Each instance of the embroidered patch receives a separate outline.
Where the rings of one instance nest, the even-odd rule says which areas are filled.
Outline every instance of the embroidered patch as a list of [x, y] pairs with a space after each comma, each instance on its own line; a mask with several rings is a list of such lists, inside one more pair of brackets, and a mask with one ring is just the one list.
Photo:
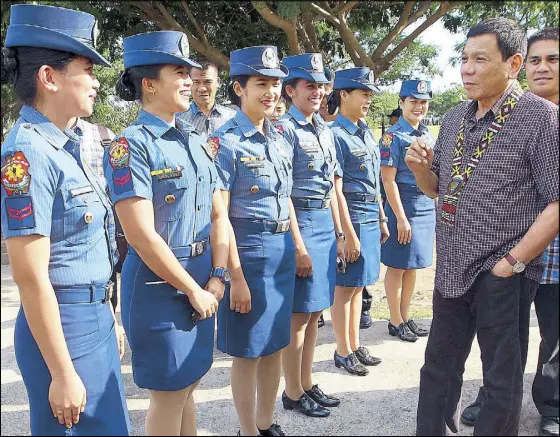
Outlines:
[[35, 227], [35, 222], [32, 198], [31, 196], [19, 196], [17, 197], [9, 197], [5, 199], [5, 205], [8, 222], [8, 229], [13, 230], [19, 230], [33, 228]]
[[133, 188], [133, 181], [130, 167], [125, 167], [123, 168], [119, 168], [114, 170], [112, 176], [114, 187], [115, 194], [119, 195], [132, 190]]
[[282, 134], [284, 134], [284, 128], [282, 124], [278, 124], [274, 126], [276, 127], [275, 128]]
[[383, 148], [388, 148], [389, 150], [391, 146], [393, 141], [393, 134], [391, 133], [386, 133], [382, 138], [382, 144]]
[[31, 177], [29, 173], [29, 169], [30, 165], [23, 152], [18, 151], [11, 155], [6, 156], [1, 168], [1, 182], [8, 196], [26, 194], [29, 192]]
[[126, 138], [122, 137], [116, 140], [113, 140], [110, 146], [109, 153], [110, 164], [113, 169], [118, 169], [129, 166], [130, 153], [129, 149], [130, 146]]
[[212, 154], [214, 159], [216, 159], [220, 147], [220, 143], [219, 138], [215, 137], [209, 137], [207, 143], [211, 153]]

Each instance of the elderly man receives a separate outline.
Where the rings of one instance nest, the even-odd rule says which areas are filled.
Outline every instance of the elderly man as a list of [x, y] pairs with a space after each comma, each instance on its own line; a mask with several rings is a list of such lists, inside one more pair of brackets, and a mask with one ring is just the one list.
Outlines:
[[417, 435], [445, 435], [448, 431], [457, 432], [464, 366], [476, 333], [480, 345], [483, 368], [483, 380], [487, 395], [475, 425], [474, 435], [517, 435], [523, 394], [523, 371], [527, 356], [530, 308], [543, 272], [541, 254], [558, 233], [559, 196], [558, 107], [545, 99], [523, 92], [516, 79], [523, 65], [527, 44], [525, 33], [516, 22], [502, 18], [496, 18], [478, 24], [469, 31], [462, 55], [461, 74], [469, 101], [459, 104], [446, 115], [433, 151], [419, 139], [410, 147], [405, 159], [422, 191], [433, 198], [439, 196], [436, 227], [437, 259], [432, 324], [421, 375], [417, 420]]
[[203, 69], [193, 68], [190, 71], [190, 75], [193, 82], [192, 89], [192, 102], [190, 108], [186, 111], [177, 115], [183, 120], [191, 124], [198, 132], [207, 136], [212, 133], [235, 115], [236, 111], [216, 103], [216, 94], [220, 84], [219, 73], [217, 65], [211, 61], [203, 60], [197, 60]]

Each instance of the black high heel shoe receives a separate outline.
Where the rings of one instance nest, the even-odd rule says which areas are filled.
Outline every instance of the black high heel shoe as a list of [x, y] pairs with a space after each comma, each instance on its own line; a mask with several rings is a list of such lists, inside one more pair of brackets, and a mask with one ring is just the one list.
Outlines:
[[354, 353], [350, 353], [347, 357], [341, 357], [335, 350], [334, 356], [334, 360], [336, 368], [343, 368], [351, 374], [361, 376], [365, 376], [369, 374], [369, 370], [362, 365]]
[[333, 396], [325, 394], [317, 385], [313, 385], [311, 389], [305, 392], [308, 396], [321, 406], [326, 407], [337, 407], [340, 403], [340, 399]]
[[305, 393], [297, 400], [293, 400], [287, 396], [285, 390], [282, 394], [282, 401], [284, 409], [289, 410], [293, 410], [303, 414], [310, 417], [327, 417], [330, 415], [330, 411], [326, 408], [320, 405], [316, 402], [309, 396]]
[[366, 366], [375, 366], [380, 364], [381, 363], [381, 359], [376, 357], [373, 357], [370, 353], [368, 349], [364, 347], [359, 347], [354, 353], [356, 356], [360, 363]]

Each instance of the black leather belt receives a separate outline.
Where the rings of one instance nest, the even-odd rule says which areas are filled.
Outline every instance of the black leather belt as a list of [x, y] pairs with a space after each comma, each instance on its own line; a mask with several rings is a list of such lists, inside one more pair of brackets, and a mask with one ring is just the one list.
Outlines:
[[377, 194], [359, 193], [344, 193], [345, 198], [348, 200], [360, 201], [367, 202], [379, 202], [379, 198]]
[[271, 221], [265, 220], [239, 219], [241, 218], [231, 218], [230, 220], [233, 227], [245, 228], [259, 231], [263, 232], [280, 233], [287, 232], [290, 228], [290, 221], [288, 220]]
[[177, 258], [187, 258], [199, 256], [203, 254], [208, 248], [209, 239], [208, 238], [204, 240], [199, 242], [194, 242], [189, 245], [185, 246], [177, 247], [172, 247], [171, 249], [174, 254]]
[[54, 291], [59, 304], [75, 304], [99, 302], [105, 303], [109, 301], [113, 284], [111, 281], [104, 285], [98, 284], [93, 284], [88, 287], [80, 287], [64, 289], [58, 289]]
[[321, 209], [326, 209], [330, 208], [331, 204], [331, 199], [320, 200], [316, 199], [296, 198], [291, 198], [292, 202], [295, 208]]

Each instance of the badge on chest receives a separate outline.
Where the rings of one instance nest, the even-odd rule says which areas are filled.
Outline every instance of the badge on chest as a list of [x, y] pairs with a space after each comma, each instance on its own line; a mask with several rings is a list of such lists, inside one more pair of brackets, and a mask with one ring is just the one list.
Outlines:
[[320, 145], [315, 142], [309, 141], [300, 141], [299, 145], [304, 152], [308, 154], [317, 153], [320, 151], [320, 147], [318, 146]]
[[245, 156], [240, 158], [240, 160], [247, 169], [255, 169], [262, 168], [264, 167], [266, 158], [263, 156]]

